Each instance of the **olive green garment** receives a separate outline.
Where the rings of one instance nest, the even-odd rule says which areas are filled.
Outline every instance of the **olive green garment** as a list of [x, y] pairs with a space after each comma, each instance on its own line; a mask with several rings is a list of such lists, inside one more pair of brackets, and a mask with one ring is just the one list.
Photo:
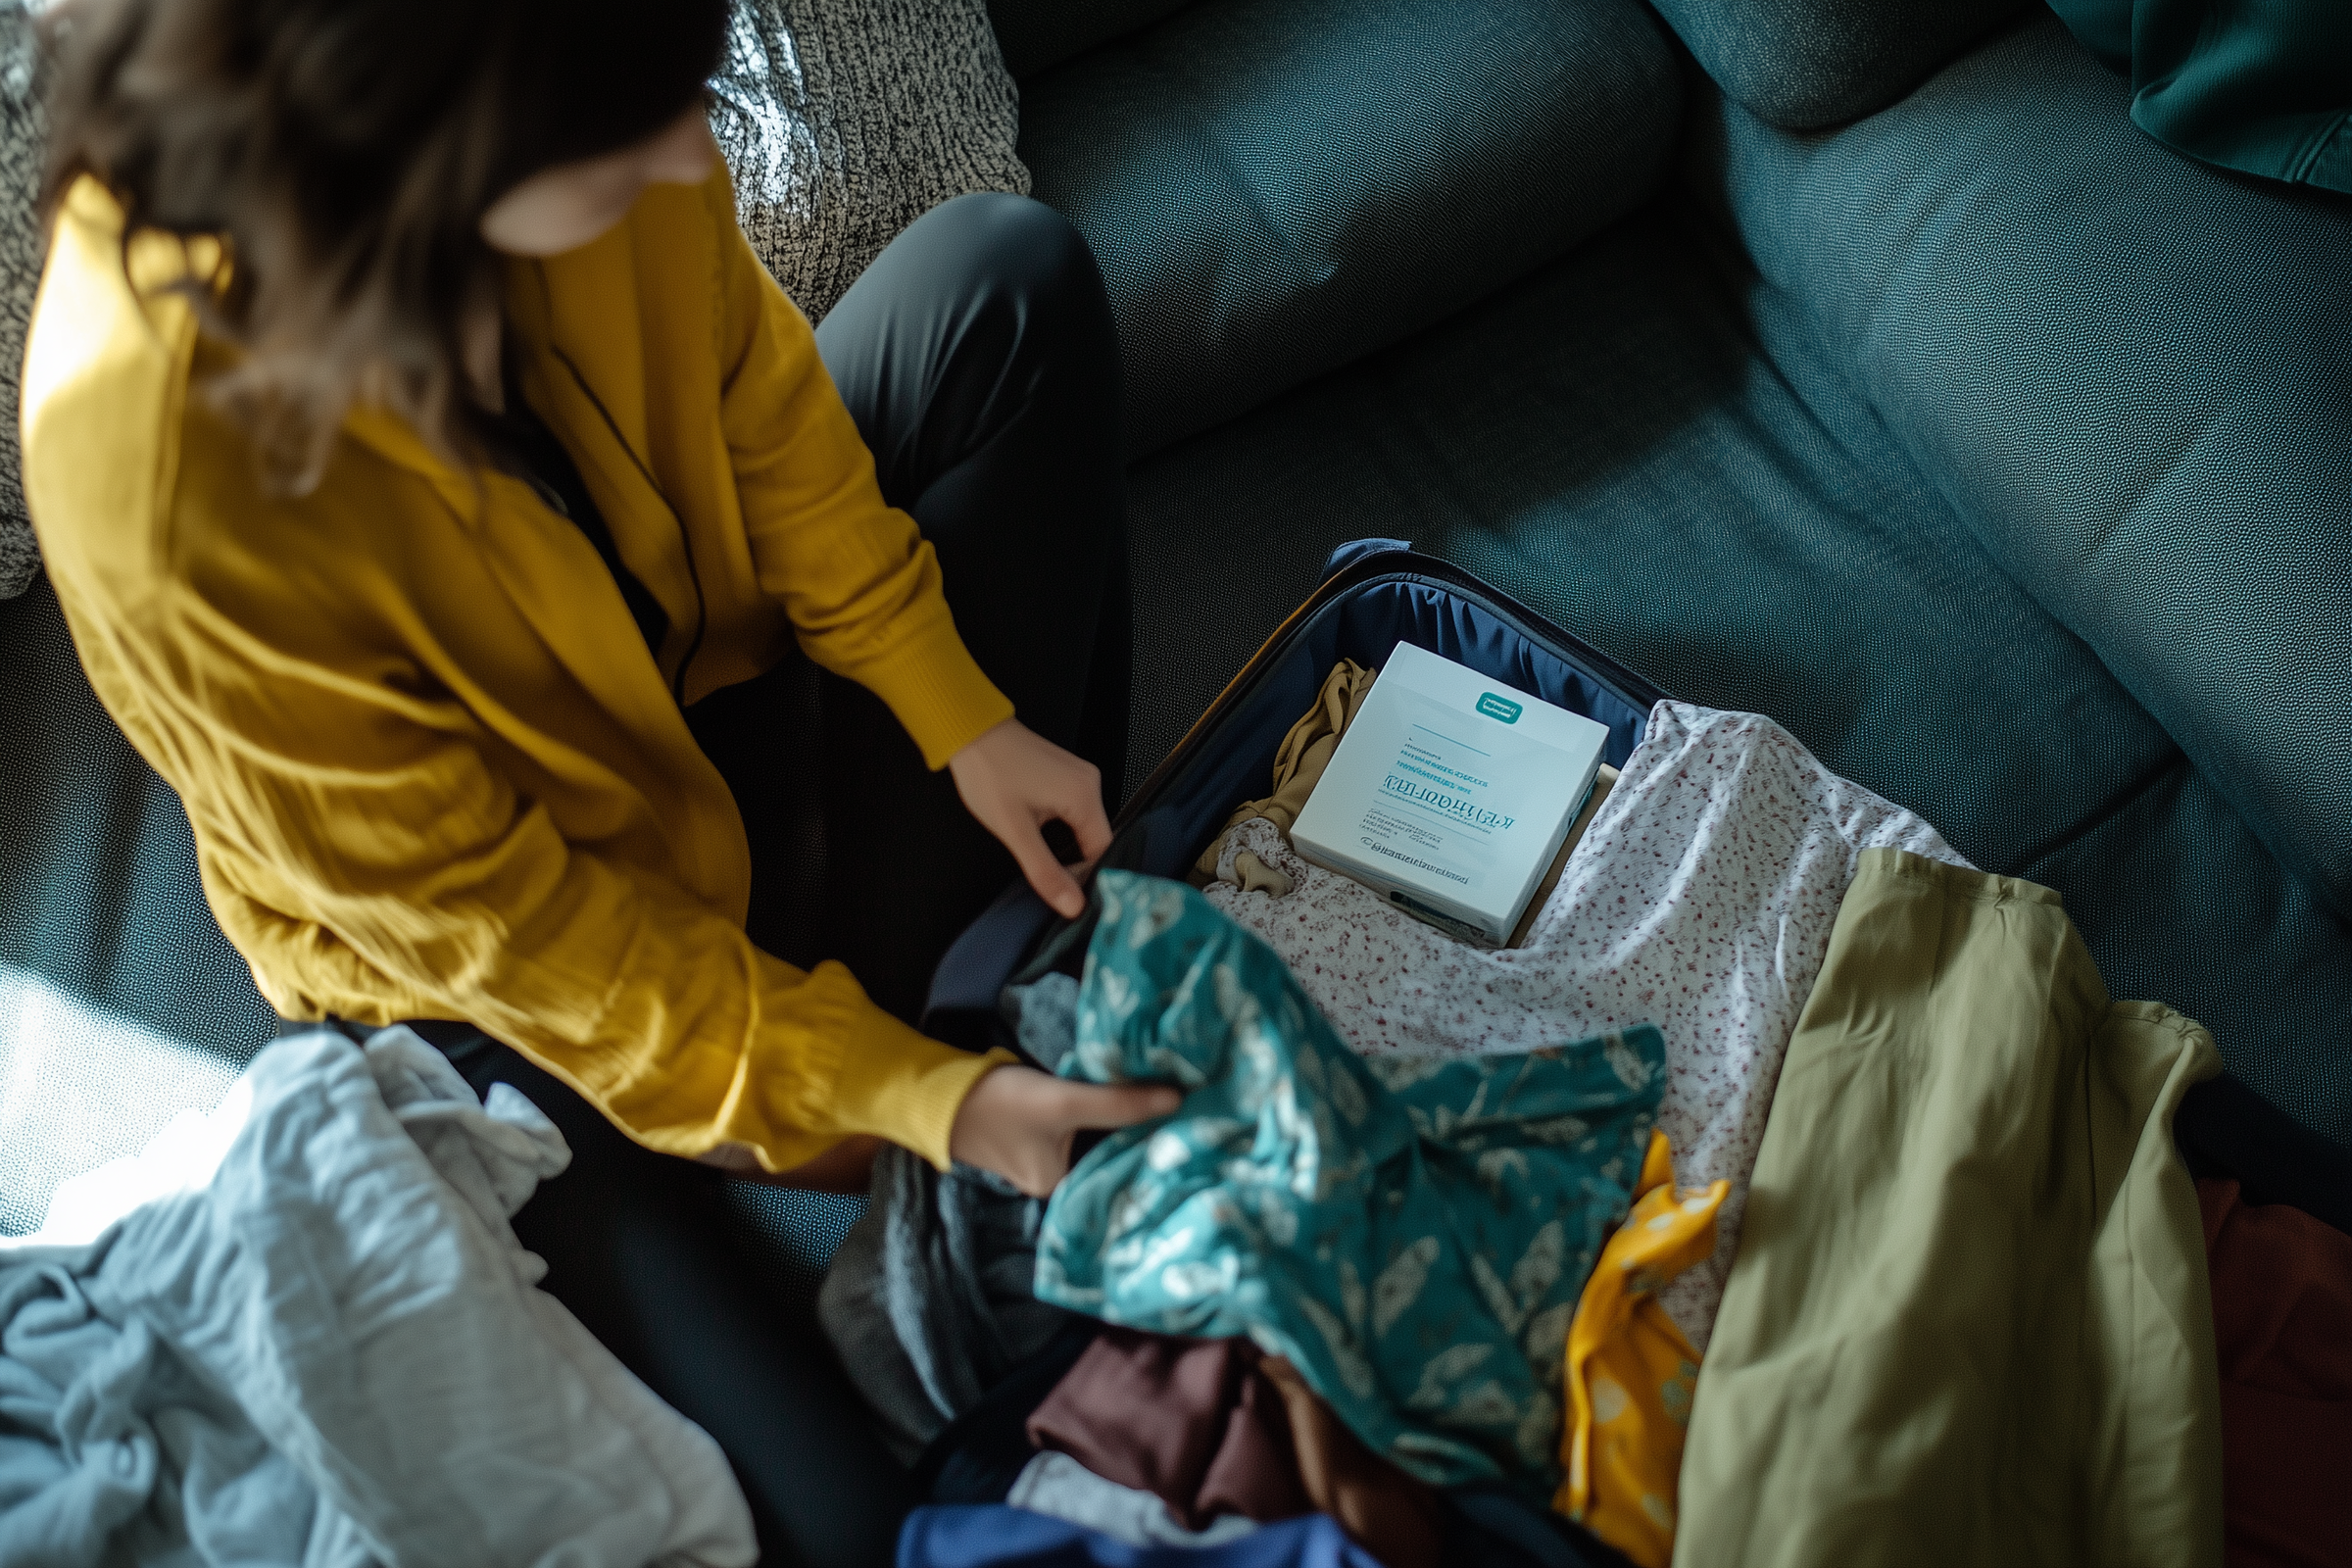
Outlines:
[[2180, 1094], [2220, 1066], [2208, 1032], [2156, 1004], [2113, 1003], [2055, 892], [1889, 850], [1868, 850], [1838, 913], [1820, 977], [1790, 1043], [1755, 1171], [1741, 1244], [1700, 1375], [1681, 1478], [1677, 1568], [1698, 1565], [2208, 1565], [2222, 1561], [2219, 1386], [2197, 1197], [2170, 1137]]
[[2352, 194], [2352, 0], [2051, 0], [2052, 8], [2087, 49], [2132, 81], [2132, 121], [2153, 138], [2203, 162], [2252, 174]]

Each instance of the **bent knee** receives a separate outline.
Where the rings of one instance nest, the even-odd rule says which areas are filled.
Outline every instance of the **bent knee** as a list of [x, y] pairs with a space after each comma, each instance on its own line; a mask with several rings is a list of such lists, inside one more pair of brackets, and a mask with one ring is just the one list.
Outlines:
[[1064, 216], [1030, 197], [991, 190], [958, 196], [926, 214], [915, 226], [931, 229], [925, 242], [946, 245], [963, 253], [973, 270], [986, 275], [1033, 305], [1107, 310], [1101, 271], [1086, 239]]

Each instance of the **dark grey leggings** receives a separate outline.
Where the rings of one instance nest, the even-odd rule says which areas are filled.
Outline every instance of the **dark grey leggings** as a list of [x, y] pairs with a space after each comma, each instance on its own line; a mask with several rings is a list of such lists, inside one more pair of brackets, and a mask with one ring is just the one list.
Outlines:
[[[888, 249], [819, 326], [818, 347], [877, 461], [885, 497], [912, 513], [941, 557], [948, 598], [965, 643], [1030, 727], [1096, 760], [1114, 789], [1123, 754], [1128, 667], [1115, 334], [1098, 270], [1081, 238], [1052, 211], [1018, 197], [968, 196], [926, 215]], [[717, 1172], [641, 1150], [558, 1081], [467, 1025], [419, 1024], [478, 1090], [510, 1081], [558, 1122], [574, 1152], [570, 1168], [541, 1188], [514, 1219], [520, 1240], [550, 1263], [544, 1285], [655, 1392], [715, 1437], [744, 1482], [769, 1564], [867, 1565], [891, 1561], [899, 1519], [915, 1500], [907, 1477], [880, 1446], [806, 1303], [774, 1299], [734, 1250]], [[751, 935], [792, 962], [840, 956], [884, 1005], [912, 1018], [945, 946], [1015, 874], [1011, 859], [964, 812], [947, 776], [930, 773], [885, 708], [868, 694], [794, 660], [763, 677], [710, 697], [688, 713], [698, 740], [727, 777], [745, 816], [755, 864]]]

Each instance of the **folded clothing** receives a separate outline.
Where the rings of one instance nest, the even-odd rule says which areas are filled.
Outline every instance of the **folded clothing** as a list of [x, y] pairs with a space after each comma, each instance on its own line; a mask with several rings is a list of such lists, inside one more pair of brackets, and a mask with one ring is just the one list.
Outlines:
[[81, 1244], [31, 1239], [0, 1252], [0, 1561], [60, 1564], [166, 1561], [350, 1567], [386, 1562], [743, 1565], [759, 1555], [747, 1505], [716, 1444], [647, 1390], [536, 1283], [545, 1266], [515, 1241], [509, 1216], [570, 1157], [560, 1132], [519, 1094], [501, 1084], [485, 1106], [440, 1054], [404, 1028], [358, 1045], [326, 1031], [281, 1040], [259, 1054], [204, 1127], [177, 1135], [178, 1170], [153, 1155], [82, 1184], [146, 1199]]
[[2209, 1033], [2155, 1004], [2113, 1002], [2054, 892], [1892, 851], [1866, 851], [1791, 1044], [1754, 1177], [1746, 1235], [1701, 1369], [1681, 1475], [1676, 1561], [1689, 1564], [2063, 1563], [2215, 1564], [2222, 1560], [2222, 1455], [2214, 1331], [2195, 1190], [2172, 1144], [2171, 1117], [2188, 1086], [2220, 1068]]
[[1175, 1116], [1112, 1133], [1079, 1162], [1048, 1202], [1034, 1281], [1039, 1298], [1126, 1327], [1211, 1338], [1244, 1336], [1290, 1362], [1370, 1448], [1430, 1485], [1505, 1478], [1545, 1501], [1558, 1482], [1559, 1372], [1577, 1298], [1604, 1237], [1626, 1211], [1663, 1083], [1664, 1043], [1647, 1025], [1515, 1055], [1364, 1060], [1345, 1047], [1275, 954], [1184, 885], [1108, 869], [1096, 879], [1102, 913], [1087, 947], [1075, 1046], [1060, 1072], [1091, 1081], [1174, 1081], [1188, 1092]]
[[1247, 1339], [1190, 1340], [1106, 1328], [1028, 1421], [1030, 1439], [1110, 1481], [1155, 1495], [1186, 1528], [1201, 1530], [1223, 1516], [1270, 1522], [1313, 1512], [1331, 1514], [1356, 1543], [1378, 1550], [1386, 1568], [1438, 1568], [1446, 1517], [1439, 1494], [1372, 1452], [1347, 1428], [1287, 1360], [1264, 1355]]
[[2352, 1452], [2352, 1238], [2286, 1204], [2249, 1205], [2235, 1180], [2207, 1178], [2197, 1183], [2206, 1248], [2220, 1380], [2224, 1509], [2228, 1559], [2232, 1568], [2341, 1568], [2352, 1563], [2352, 1496], [2345, 1489], [2346, 1455]]
[[1669, 1076], [1657, 1123], [1673, 1142], [1680, 1178], [1690, 1185], [1729, 1180], [1714, 1257], [1670, 1284], [1660, 1300], [1696, 1348], [1704, 1348], [1738, 1245], [1745, 1193], [1788, 1041], [1809, 992], [1860, 853], [1873, 846], [1899, 848], [1953, 864], [1966, 864], [1926, 820], [1829, 771], [1778, 724], [1759, 716], [1662, 702], [1519, 950], [1474, 950], [1391, 907], [1362, 884], [1304, 862], [1268, 821], [1247, 821], [1232, 833], [1227, 853], [1252, 852], [1296, 884], [1279, 900], [1220, 884], [1205, 891], [1209, 902], [1273, 946], [1334, 1029], [1366, 1055], [1524, 1052], [1566, 1040], [1653, 1022], [1665, 1037]]
[[1068, 1315], [1034, 1298], [1031, 1283], [1043, 1205], [993, 1173], [958, 1163], [943, 1174], [920, 1155], [887, 1145], [875, 1159], [866, 1209], [845, 1237], [819, 1292], [819, 1320], [874, 1414], [883, 1439], [903, 1464], [912, 1464], [931, 1441], [1014, 1367], [1046, 1347]]

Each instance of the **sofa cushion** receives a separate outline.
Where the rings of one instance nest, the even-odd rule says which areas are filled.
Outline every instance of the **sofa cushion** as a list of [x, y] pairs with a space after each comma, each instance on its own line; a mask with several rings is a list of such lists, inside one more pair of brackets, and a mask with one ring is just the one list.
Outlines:
[[989, 0], [988, 8], [1008, 67], [1020, 78], [1063, 62], [1102, 42], [1135, 30], [1183, 8], [1191, 0]]
[[1724, 204], [1764, 278], [1806, 309], [1911, 459], [2020, 585], [2089, 645], [2282, 860], [2345, 915], [2352, 906], [2352, 202], [2215, 172], [2143, 137], [2128, 119], [2129, 89], [2045, 14], [1955, 65], [1896, 107], [1831, 135], [1788, 134], [1727, 103], [1702, 110], [1691, 141], [1694, 176]]
[[1651, 0], [1705, 71], [1732, 98], [1771, 123], [1790, 128], [1814, 128], [1847, 121], [1889, 105], [1994, 26], [2019, 13], [2026, 0]]
[[1655, 186], [1670, 156], [1680, 109], [1679, 72], [1662, 29], [1640, 0], [1210, 0], [1023, 84], [1021, 153], [1034, 174], [1034, 194], [1067, 215], [1092, 243], [1106, 277], [1126, 358], [1129, 450], [1146, 451], [1245, 410], [1273, 393], [1415, 331], [1549, 259], [1615, 219]]

